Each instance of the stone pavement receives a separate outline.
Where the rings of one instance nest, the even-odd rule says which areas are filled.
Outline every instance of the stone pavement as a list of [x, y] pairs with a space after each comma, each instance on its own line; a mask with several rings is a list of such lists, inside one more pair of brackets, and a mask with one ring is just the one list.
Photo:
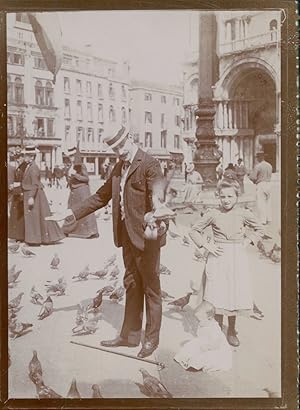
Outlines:
[[[202, 296], [192, 296], [190, 303], [183, 312], [170, 310], [164, 302], [160, 346], [150, 358], [166, 363], [166, 368], [159, 371], [155, 365], [71, 344], [72, 340], [99, 347], [100, 340], [115, 336], [120, 329], [123, 317], [123, 302], [117, 304], [105, 299], [101, 308], [101, 319], [95, 334], [86, 336], [71, 336], [75, 321], [77, 304], [84, 299], [94, 297], [97, 290], [109, 282], [92, 278], [82, 282], [76, 282], [71, 278], [88, 264], [91, 271], [101, 268], [105, 259], [115, 253], [121, 270], [120, 283], [122, 279], [123, 266], [120, 248], [116, 249], [113, 244], [111, 220], [106, 220], [103, 210], [99, 210], [98, 215], [99, 238], [90, 240], [67, 238], [60, 244], [35, 248], [36, 256], [31, 259], [24, 258], [21, 254], [9, 255], [9, 267], [14, 263], [23, 270], [16, 287], [9, 290], [9, 300], [23, 290], [25, 294], [22, 302], [23, 307], [18, 314], [19, 321], [33, 323], [32, 331], [17, 339], [9, 341], [11, 358], [9, 373], [9, 397], [14, 398], [30, 398], [36, 395], [35, 387], [28, 377], [28, 364], [35, 349], [42, 364], [44, 381], [62, 396], [66, 396], [72, 379], [76, 377], [78, 389], [82, 397], [91, 397], [91, 384], [99, 383], [103, 397], [117, 398], [144, 397], [135, 383], [143, 381], [138, 368], [144, 367], [153, 375], [160, 378], [175, 397], [267, 397], [264, 387], [280, 394], [281, 368], [280, 356], [281, 322], [280, 293], [281, 285], [280, 265], [261, 257], [255, 249], [251, 248], [252, 256], [255, 302], [266, 315], [262, 321], [238, 317], [237, 324], [241, 345], [233, 351], [233, 370], [226, 372], [208, 373], [184, 371], [172, 358], [183, 343], [192, 338], [195, 331], [195, 322], [192, 310]], [[161, 262], [171, 270], [171, 276], [161, 275], [162, 289], [177, 298], [189, 291], [191, 279], [201, 289], [204, 264], [193, 259], [193, 248], [182, 245], [181, 240], [169, 238], [167, 245], [162, 250]], [[42, 321], [36, 320], [41, 306], [30, 304], [29, 291], [34, 284], [43, 295], [45, 280], [54, 280], [63, 275], [68, 284], [65, 296], [54, 297], [54, 313]], [[68, 190], [57, 190], [53, 188], [46, 190], [53, 207], [66, 206]], [[59, 271], [51, 270], [49, 265], [55, 251], [62, 260]], [[136, 355], [140, 348], [119, 348], [118, 351]], [[196, 215], [181, 215], [180, 220], [187, 218], [192, 222]]]

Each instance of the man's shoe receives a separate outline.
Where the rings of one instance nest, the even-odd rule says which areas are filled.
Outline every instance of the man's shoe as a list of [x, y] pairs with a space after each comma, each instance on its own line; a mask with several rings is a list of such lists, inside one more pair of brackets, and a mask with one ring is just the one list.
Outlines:
[[136, 347], [140, 344], [136, 344], [128, 342], [128, 340], [123, 338], [120, 336], [119, 336], [114, 339], [110, 340], [105, 340], [100, 342], [101, 345], [107, 347], [117, 347], [121, 346], [132, 347]]
[[238, 337], [236, 336], [237, 334], [237, 332], [233, 331], [235, 332], [228, 332], [227, 335], [227, 340], [228, 342], [231, 346], [238, 347], [240, 344]]
[[142, 358], [148, 357], [149, 356], [155, 351], [158, 346], [158, 343], [148, 342], [146, 342], [143, 346], [139, 353], [138, 353], [137, 357]]

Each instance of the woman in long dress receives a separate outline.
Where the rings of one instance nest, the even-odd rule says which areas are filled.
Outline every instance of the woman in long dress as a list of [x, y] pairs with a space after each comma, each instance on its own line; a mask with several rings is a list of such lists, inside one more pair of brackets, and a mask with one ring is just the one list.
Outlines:
[[50, 208], [40, 179], [41, 177], [39, 168], [35, 162], [36, 150], [34, 147], [25, 147], [24, 153], [27, 166], [23, 175], [21, 187], [22, 186], [24, 205], [25, 237], [25, 242], [30, 245], [52, 244], [64, 238], [64, 235], [61, 229], [56, 222], [50, 221], [46, 221], [45, 218], [51, 214]]
[[203, 180], [200, 173], [194, 169], [194, 164], [192, 163], [187, 166], [186, 172], [187, 170], [187, 184], [184, 197], [184, 203], [194, 203], [198, 202], [199, 198], [199, 194], [202, 190]]
[[[74, 158], [70, 157], [73, 162], [73, 170], [71, 167], [68, 179], [68, 184], [70, 188], [70, 192], [68, 202], [68, 208], [72, 208], [75, 207], [91, 195], [89, 184], [89, 178], [87, 169], [81, 160], [78, 148]], [[69, 225], [66, 221], [63, 226], [63, 230], [66, 236], [88, 239], [99, 237], [96, 218], [94, 214], [92, 214], [70, 224]]]

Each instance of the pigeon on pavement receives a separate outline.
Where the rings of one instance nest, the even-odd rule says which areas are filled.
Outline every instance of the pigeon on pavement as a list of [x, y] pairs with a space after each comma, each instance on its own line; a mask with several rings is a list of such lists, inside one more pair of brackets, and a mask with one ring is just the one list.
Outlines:
[[14, 284], [17, 280], [19, 276], [22, 272], [22, 270], [17, 270], [19, 271], [14, 271], [10, 273], [9, 271], [8, 274], [8, 284], [11, 285], [9, 284]]
[[91, 272], [90, 274], [98, 278], [99, 279], [103, 279], [108, 273], [108, 269], [101, 269], [103, 270], [99, 270], [95, 272]]
[[264, 388], [263, 391], [265, 391], [267, 393], [268, 397], [273, 398], [278, 398], [280, 397], [279, 393], [272, 391], [268, 388]]
[[82, 335], [92, 334], [96, 332], [97, 328], [97, 324], [100, 317], [97, 315], [89, 319], [84, 321], [84, 323], [80, 326], [75, 327], [77, 328], [72, 329], [73, 334]]
[[58, 269], [58, 267], [60, 263], [60, 259], [57, 254], [58, 253], [55, 253], [50, 265], [52, 269]]
[[80, 394], [77, 388], [77, 385], [76, 380], [77, 379], [73, 378], [67, 395], [68, 398], [81, 398]]
[[190, 297], [192, 294], [192, 292], [188, 292], [187, 295], [178, 299], [177, 299], [174, 301], [169, 302], [168, 305], [173, 305], [181, 308], [181, 310], [189, 303]]
[[20, 247], [20, 244], [19, 243], [15, 243], [13, 244], [12, 244], [8, 246], [8, 250], [10, 253], [14, 253], [14, 254], [18, 252]]
[[172, 396], [170, 393], [160, 380], [155, 377], [150, 375], [148, 371], [142, 368], [138, 371], [140, 371], [143, 377], [143, 389], [142, 393], [146, 395], [147, 397], [156, 398], [172, 398]]
[[125, 291], [124, 287], [120, 286], [120, 287], [116, 289], [116, 290], [112, 292], [109, 298], [114, 301], [117, 302], [121, 301], [124, 295]]
[[36, 256], [36, 254], [26, 247], [22, 247], [21, 250], [24, 256], [27, 257], [31, 257]]
[[87, 312], [92, 311], [96, 312], [101, 305], [102, 303], [102, 292], [99, 292], [96, 297], [93, 298], [91, 303], [87, 306]]
[[37, 375], [42, 376], [43, 372], [42, 373], [42, 368], [41, 363], [38, 358], [36, 350], [33, 350], [33, 355], [31, 361], [30, 361], [28, 366], [29, 372], [29, 377], [32, 381], [35, 385], [36, 383], [38, 378]]
[[24, 292], [21, 292], [18, 296], [11, 300], [8, 304], [8, 309], [17, 309], [19, 306], [21, 302], [22, 297], [24, 294]]
[[89, 270], [89, 265], [87, 265], [83, 270], [79, 272], [79, 274], [72, 277], [72, 279], [74, 279], [78, 278], [78, 280], [86, 280], [88, 279], [88, 275], [92, 274], [91, 273]]
[[65, 280], [64, 282], [64, 277], [60, 277], [57, 282], [52, 282], [44, 286], [47, 288], [47, 293], [51, 295], [60, 296], [64, 295], [65, 294], [66, 286], [67, 286]]
[[120, 272], [119, 267], [116, 265], [110, 273], [110, 278], [111, 278], [110, 280], [116, 279], [118, 276]]
[[160, 274], [171, 275], [171, 273], [170, 269], [165, 266], [166, 265], [160, 264], [160, 269], [159, 267], [160, 271]]
[[117, 256], [118, 255], [114, 254], [112, 256], [105, 261], [104, 265], [104, 269], [106, 269], [113, 264], [114, 264], [117, 258]]
[[42, 380], [39, 380], [37, 384], [36, 382], [36, 391], [37, 389], [38, 398], [42, 399], [61, 398], [62, 398], [62, 396], [58, 394], [52, 389], [50, 387], [46, 386]]
[[42, 302], [44, 298], [43, 297], [40, 293], [36, 291], [35, 286], [32, 286], [30, 294], [31, 300], [32, 303], [35, 304], [41, 304], [41, 302]]
[[21, 322], [19, 323], [15, 321], [14, 326], [11, 326], [10, 329], [10, 335], [15, 339], [18, 337], [22, 336], [27, 330], [33, 326], [33, 324], [29, 323], [25, 323]]
[[51, 315], [53, 311], [53, 302], [50, 296], [48, 296], [46, 300], [45, 300], [38, 316], [38, 319], [41, 320], [42, 320], [47, 317]]
[[102, 395], [101, 394], [99, 385], [95, 384], [93, 384], [92, 387], [92, 398], [102, 398]]
[[169, 295], [166, 291], [161, 290], [161, 296], [162, 300], [165, 300], [174, 299], [174, 296]]
[[97, 291], [96, 293], [100, 293], [101, 292], [103, 296], [106, 296], [110, 294], [115, 290], [114, 286], [108, 285], [106, 286], [105, 286]]

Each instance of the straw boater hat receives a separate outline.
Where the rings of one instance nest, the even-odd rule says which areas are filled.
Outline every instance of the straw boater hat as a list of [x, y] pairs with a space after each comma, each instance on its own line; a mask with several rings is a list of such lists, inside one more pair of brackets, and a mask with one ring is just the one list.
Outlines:
[[191, 173], [194, 169], [195, 168], [193, 163], [189, 163], [187, 166], [186, 171], [187, 173]]
[[123, 126], [114, 129], [109, 133], [110, 135], [103, 140], [107, 147], [112, 149], [116, 147], [127, 137], [129, 133], [129, 129], [127, 127]]
[[77, 150], [76, 146], [69, 148], [66, 153], [68, 156], [75, 155]]
[[35, 155], [40, 152], [35, 146], [31, 145], [30, 146], [28, 145], [29, 146], [25, 146], [21, 152], [25, 155], [27, 154], [28, 155]]

